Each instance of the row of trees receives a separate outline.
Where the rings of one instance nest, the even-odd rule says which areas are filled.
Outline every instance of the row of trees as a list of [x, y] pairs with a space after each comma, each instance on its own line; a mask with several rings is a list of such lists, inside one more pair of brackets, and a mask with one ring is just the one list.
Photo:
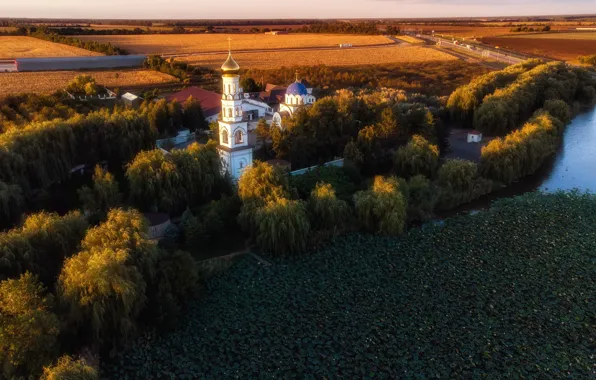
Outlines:
[[139, 111], [146, 116], [150, 126], [154, 130], [161, 136], [175, 136], [179, 130], [184, 128], [188, 129], [192, 132], [199, 130], [207, 130], [209, 126], [205, 119], [200, 102], [190, 95], [185, 102], [181, 104], [174, 100], [169, 102], [164, 99], [153, 101], [145, 101], [141, 106]]
[[128, 55], [127, 51], [121, 48], [114, 46], [109, 43], [106, 44], [94, 41], [59, 35], [49, 29], [43, 28], [39, 28], [35, 32], [31, 31], [30, 36], [40, 39], [63, 44], [96, 52], [106, 55]]
[[[298, 31], [302, 33], [328, 33], [351, 34], [362, 34], [375, 35], [384, 34], [385, 32], [379, 28], [379, 24], [376, 22], [360, 22], [356, 23], [350, 22], [341, 22], [333, 21], [331, 22], [323, 22], [310, 24], [305, 26]], [[392, 31], [398, 33], [400, 29], [393, 29]]]
[[205, 145], [193, 144], [184, 150], [174, 150], [168, 155], [159, 150], [144, 151], [138, 154], [127, 167], [126, 176], [128, 180], [131, 203], [143, 211], [163, 211], [171, 213], [181, 212], [189, 207], [209, 201], [225, 187], [225, 180], [221, 175], [220, 161], [215, 142], [211, 141]]
[[578, 61], [582, 64], [593, 66], [596, 66], [596, 54], [592, 55], [582, 56], [578, 57]]
[[518, 127], [520, 122], [527, 120], [537, 109], [541, 108], [546, 100], [561, 100], [571, 105], [575, 102], [592, 103], [594, 99], [594, 81], [584, 69], [572, 68], [561, 62], [554, 62], [538, 66], [522, 74], [510, 86], [496, 90], [493, 94], [486, 97], [481, 105], [474, 114], [474, 127], [483, 132], [490, 135], [505, 135]]
[[448, 100], [447, 105], [452, 118], [463, 123], [467, 126], [471, 125], [473, 121], [475, 111], [480, 107], [485, 97], [495, 92], [496, 90], [507, 86], [514, 82], [520, 75], [530, 70], [543, 63], [541, 60], [533, 59], [511, 66], [499, 71], [495, 71], [476, 77], [467, 84], [459, 87], [452, 92]]

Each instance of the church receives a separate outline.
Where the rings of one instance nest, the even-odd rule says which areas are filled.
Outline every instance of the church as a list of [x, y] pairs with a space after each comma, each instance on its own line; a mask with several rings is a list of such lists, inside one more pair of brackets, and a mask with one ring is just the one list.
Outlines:
[[312, 88], [308, 88], [298, 79], [287, 88], [282, 102], [277, 105], [270, 105], [258, 94], [244, 93], [240, 85], [240, 65], [234, 60], [230, 51], [227, 59], [221, 67], [223, 80], [223, 84], [220, 116], [218, 121], [219, 125], [219, 144], [218, 148], [224, 171], [229, 173], [233, 180], [237, 181], [245, 168], [252, 165], [253, 153], [257, 143], [255, 130], [260, 119], [266, 120], [268, 124], [283, 128], [283, 118], [292, 117], [298, 108], [313, 105], [317, 99], [312, 95]]

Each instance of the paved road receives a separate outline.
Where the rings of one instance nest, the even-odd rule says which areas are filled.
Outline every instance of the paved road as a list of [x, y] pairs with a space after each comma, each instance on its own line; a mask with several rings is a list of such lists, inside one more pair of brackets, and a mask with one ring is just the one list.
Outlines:
[[456, 50], [465, 51], [465, 55], [470, 55], [475, 56], [480, 59], [490, 59], [502, 62], [511, 65], [520, 63], [529, 58], [527, 57], [500, 52], [478, 44], [465, 44], [471, 46], [471, 49], [459, 43], [457, 44], [453, 41], [437, 37], [423, 35], [419, 37], [432, 43], [436, 43], [450, 48]]
[[[392, 37], [387, 37], [389, 41], [383, 44], [365, 45], [357, 45], [347, 48], [341, 48], [338, 46], [329, 46], [325, 47], [317, 46], [311, 47], [289, 48], [254, 49], [252, 50], [234, 50], [235, 54], [244, 53], [262, 53], [275, 52], [296, 51], [300, 51], [329, 50], [345, 50], [347, 49], [352, 50], [357, 49], [380, 48], [403, 45], [403, 41], [398, 40]], [[226, 54], [229, 52], [227, 51], [213, 51], [209, 52], [198, 52], [184, 53], [164, 54], [160, 55], [164, 58], [176, 58], [192, 56], [219, 55]]]

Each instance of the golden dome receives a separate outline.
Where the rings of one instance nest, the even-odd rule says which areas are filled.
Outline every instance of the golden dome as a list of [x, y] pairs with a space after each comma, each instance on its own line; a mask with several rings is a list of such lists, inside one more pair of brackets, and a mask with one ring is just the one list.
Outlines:
[[227, 59], [221, 67], [222, 72], [225, 74], [238, 74], [240, 70], [240, 66], [238, 64], [233, 58], [230, 52], [229, 55]]

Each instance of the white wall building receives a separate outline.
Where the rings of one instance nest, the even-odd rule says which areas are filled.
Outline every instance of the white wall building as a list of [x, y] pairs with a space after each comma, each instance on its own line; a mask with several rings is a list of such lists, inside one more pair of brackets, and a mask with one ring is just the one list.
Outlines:
[[223, 79], [221, 110], [219, 118], [219, 144], [218, 148], [224, 171], [229, 173], [233, 180], [238, 180], [245, 168], [252, 165], [253, 153], [256, 143], [256, 136], [254, 132], [260, 119], [264, 119], [270, 124], [276, 122], [278, 126], [282, 128], [282, 116], [292, 116], [298, 108], [312, 105], [316, 100], [312, 93], [312, 89], [308, 89], [298, 80], [288, 87], [285, 96], [285, 102], [280, 105], [279, 112], [275, 112], [268, 104], [258, 99], [252, 98], [249, 94], [245, 94], [240, 86], [240, 67], [233, 58], [231, 52], [226, 61], [221, 67]]

